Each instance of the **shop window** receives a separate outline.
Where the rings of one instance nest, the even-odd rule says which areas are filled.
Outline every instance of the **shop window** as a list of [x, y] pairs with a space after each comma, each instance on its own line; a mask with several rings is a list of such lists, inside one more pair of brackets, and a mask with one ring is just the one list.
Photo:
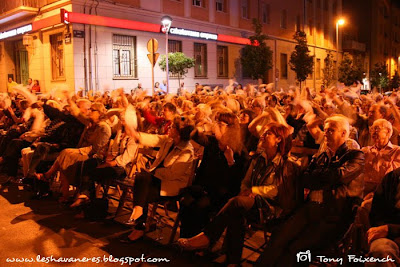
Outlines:
[[205, 44], [198, 43], [194, 43], [194, 48], [195, 68], [195, 77], [207, 77], [207, 45]]
[[228, 47], [226, 46], [217, 46], [217, 71], [218, 77], [228, 78]]
[[51, 53], [52, 80], [60, 80], [65, 79], [64, 57], [64, 53], [63, 34], [61, 33], [57, 33], [59, 34], [50, 35]]
[[136, 37], [132, 36], [119, 35], [113, 34], [113, 71], [114, 79], [119, 79], [136, 78], [137, 74], [136, 75], [137, 70], [136, 49]]

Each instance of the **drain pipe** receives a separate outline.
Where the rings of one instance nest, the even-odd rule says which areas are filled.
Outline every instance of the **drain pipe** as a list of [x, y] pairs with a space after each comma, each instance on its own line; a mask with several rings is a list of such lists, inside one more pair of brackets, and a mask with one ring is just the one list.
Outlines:
[[[92, 68], [92, 27], [93, 26], [89, 25], [89, 40], [88, 38], [89, 45], [88, 49], [89, 54], [88, 58], [89, 64], [88, 62], [89, 68], [89, 85], [88, 92], [91, 91], [93, 93]], [[89, 10], [89, 14], [91, 15], [92, 14], [93, 2], [94, 2], [93, 0]]]
[[[84, 28], [83, 48], [84, 58], [84, 92], [82, 92], [84, 96], [87, 95], [88, 87], [88, 77], [87, 73], [88, 69], [87, 62], [87, 58], [86, 41], [86, 24], [83, 24]], [[87, 0], [85, 0], [84, 6], [83, 13], [86, 14], [86, 8]]]

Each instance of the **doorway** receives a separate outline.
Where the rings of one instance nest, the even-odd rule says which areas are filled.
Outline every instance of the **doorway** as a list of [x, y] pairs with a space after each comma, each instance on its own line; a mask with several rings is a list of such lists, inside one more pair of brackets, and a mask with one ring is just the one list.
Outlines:
[[29, 73], [29, 69], [28, 52], [26, 49], [26, 47], [22, 44], [22, 40], [20, 40], [14, 42], [15, 54], [15, 62], [16, 82], [22, 84], [26, 85], [28, 83]]

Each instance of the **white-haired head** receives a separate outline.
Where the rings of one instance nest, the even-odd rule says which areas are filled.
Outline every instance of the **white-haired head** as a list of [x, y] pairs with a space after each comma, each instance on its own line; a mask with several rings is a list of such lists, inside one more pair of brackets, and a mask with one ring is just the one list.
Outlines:
[[370, 128], [370, 130], [372, 133], [378, 129], [384, 128], [387, 129], [388, 133], [389, 140], [393, 133], [393, 129], [392, 125], [388, 120], [384, 119], [378, 119], [376, 120], [375, 120]]
[[345, 134], [343, 137], [346, 139], [348, 139], [350, 132], [350, 124], [348, 118], [344, 116], [340, 115], [335, 115], [330, 117], [325, 120], [325, 124], [329, 123], [334, 124], [341, 130], [342, 130], [346, 133]]

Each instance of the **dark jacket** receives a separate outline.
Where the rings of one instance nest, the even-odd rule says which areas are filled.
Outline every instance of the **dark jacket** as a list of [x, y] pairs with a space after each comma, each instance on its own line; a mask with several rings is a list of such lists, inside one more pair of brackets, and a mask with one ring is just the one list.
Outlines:
[[231, 197], [235, 196], [239, 193], [241, 182], [245, 174], [245, 169], [246, 159], [244, 151], [241, 153], [234, 153], [235, 164], [233, 166], [229, 166], [223, 151], [220, 150], [217, 139], [213, 136], [201, 136], [197, 133], [193, 136], [193, 140], [203, 146], [204, 146], [204, 152], [201, 164], [197, 170], [195, 179], [193, 184], [202, 186], [209, 196], [212, 202], [215, 207], [224, 205]]
[[364, 185], [362, 174], [364, 169], [364, 154], [361, 150], [349, 149], [344, 142], [338, 149], [333, 157], [331, 159], [326, 152], [314, 156], [308, 168], [304, 173], [302, 178], [304, 187], [313, 190], [323, 190], [324, 203], [333, 205], [338, 213], [344, 211], [343, 209], [348, 208], [351, 210], [353, 204], [362, 202]]
[[43, 105], [44, 113], [53, 121], [61, 121], [65, 123], [60, 123], [50, 131], [46, 132], [46, 135], [39, 140], [42, 142], [47, 142], [53, 144], [59, 144], [59, 150], [63, 150], [65, 148], [72, 148], [77, 147], [83, 131], [85, 127], [80, 121], [73, 116], [62, 112], [57, 109], [52, 107], [48, 105]]
[[[265, 155], [263, 154], [257, 154], [252, 161], [244, 179], [242, 180], [241, 191], [251, 189], [253, 193], [261, 196], [265, 200], [264, 204], [271, 206], [269, 208], [274, 210], [274, 216], [277, 217], [288, 215], [302, 202], [303, 195], [301, 191], [302, 189], [298, 181], [300, 172], [300, 167], [295, 160], [286, 156], [282, 157], [279, 153], [268, 165], [266, 162]], [[262, 207], [261, 203], [257, 203], [258, 207]]]
[[396, 195], [399, 194], [398, 189], [400, 178], [400, 168], [399, 168], [385, 175], [381, 183], [378, 187], [374, 195], [371, 210], [369, 216], [371, 226], [375, 227], [383, 225], [388, 225], [389, 232], [388, 234], [388, 238], [393, 240], [400, 245], [400, 208], [396, 208]]

